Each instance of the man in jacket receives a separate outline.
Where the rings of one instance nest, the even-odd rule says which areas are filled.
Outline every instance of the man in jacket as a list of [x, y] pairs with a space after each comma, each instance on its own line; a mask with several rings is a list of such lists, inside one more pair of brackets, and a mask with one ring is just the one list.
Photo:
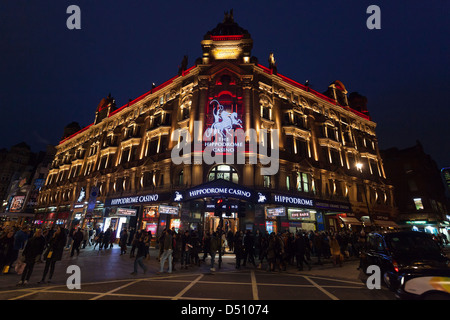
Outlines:
[[75, 256], [74, 255], [74, 251], [76, 250], [77, 252], [77, 256], [78, 256], [80, 252], [80, 248], [81, 242], [82, 242], [84, 237], [83, 233], [79, 227], [75, 233], [74, 232], [73, 239], [73, 243], [71, 253], [71, 257]]
[[66, 233], [63, 227], [59, 227], [58, 229], [48, 243], [47, 249], [44, 253], [44, 260], [46, 261], [42, 278], [39, 283], [45, 283], [45, 279], [49, 270], [50, 270], [48, 281], [50, 283], [55, 269], [56, 262], [62, 260], [63, 253], [64, 249], [67, 239]]
[[294, 243], [294, 253], [296, 258], [296, 262], [298, 270], [301, 271], [303, 270], [303, 262], [305, 262], [309, 269], [310, 271], [311, 267], [305, 258], [306, 245], [304, 236], [301, 232], [297, 232]]
[[168, 273], [172, 273], [172, 260], [173, 244], [173, 240], [172, 233], [170, 229], [166, 229], [165, 231], [163, 243], [164, 245], [164, 250], [162, 256], [161, 255], [160, 269], [159, 273], [163, 273], [165, 261], [167, 258], [169, 266]]
[[28, 240], [28, 241], [22, 253], [23, 257], [24, 255], [26, 265], [22, 275], [21, 280], [18, 285], [27, 284], [31, 276], [37, 257], [40, 257], [44, 249], [45, 245], [45, 239], [42, 235], [42, 229], [37, 229], [32, 238]]
[[15, 233], [14, 237], [13, 254], [13, 258], [12, 256], [13, 261], [15, 261], [19, 255], [19, 251], [24, 248], [25, 244], [28, 239], [29, 235], [28, 234], [28, 227], [23, 227]]
[[247, 230], [243, 240], [244, 244], [245, 251], [244, 252], [244, 260], [242, 265], [245, 266], [247, 261], [248, 260], [256, 269], [256, 266], [254, 258], [254, 238], [252, 232], [249, 230]]
[[212, 236], [210, 238], [210, 242], [209, 247], [211, 258], [211, 262], [210, 271], [215, 271], [214, 265], [215, 261], [215, 256], [217, 252], [220, 248], [221, 241], [216, 232], [213, 232]]
[[190, 264], [190, 253], [189, 255], [190, 249], [189, 250], [190, 242], [190, 235], [188, 230], [186, 230], [184, 234], [183, 234], [181, 238], [182, 244], [182, 264], [181, 268], [183, 268], [187, 269], [189, 264]]
[[144, 271], [144, 275], [147, 271], [147, 268], [143, 262], [146, 252], [146, 247], [144, 239], [145, 239], [145, 235], [141, 234], [140, 238], [136, 239], [136, 243], [135, 243], [137, 251], [135, 258], [134, 265], [134, 271], [130, 274], [132, 275], [136, 275], [137, 273], [137, 268], [138, 264]]

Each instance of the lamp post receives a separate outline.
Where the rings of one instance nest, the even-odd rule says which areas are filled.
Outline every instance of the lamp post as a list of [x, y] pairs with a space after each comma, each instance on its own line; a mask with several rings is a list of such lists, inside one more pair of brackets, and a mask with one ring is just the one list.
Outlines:
[[365, 199], [368, 211], [368, 215], [371, 220], [371, 216], [369, 204], [366, 192], [366, 190], [364, 182], [362, 175], [362, 171], [363, 165], [361, 162], [357, 162], [356, 165], [356, 167], [360, 173], [359, 175], [362, 183], [363, 191], [363, 192]]

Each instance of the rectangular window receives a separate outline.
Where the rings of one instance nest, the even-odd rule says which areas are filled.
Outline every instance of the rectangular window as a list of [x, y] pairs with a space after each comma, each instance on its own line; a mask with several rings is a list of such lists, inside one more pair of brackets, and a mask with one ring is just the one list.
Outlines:
[[309, 183], [308, 174], [304, 173], [302, 173], [303, 190], [305, 192], [309, 192]]
[[264, 177], [264, 187], [266, 188], [270, 188], [271, 184], [270, 181], [271, 183], [271, 177], [266, 175]]

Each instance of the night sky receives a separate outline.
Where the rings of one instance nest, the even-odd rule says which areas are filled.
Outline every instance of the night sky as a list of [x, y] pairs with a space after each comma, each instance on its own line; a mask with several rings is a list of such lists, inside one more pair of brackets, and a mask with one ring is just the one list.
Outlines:
[[[2, 127], [0, 134], [0, 147], [8, 148], [24, 140], [36, 152], [45, 149], [47, 144], [58, 144], [65, 126], [74, 121], [83, 127], [93, 123], [96, 108], [101, 99], [111, 93], [119, 107], [150, 90], [153, 81], [158, 85], [176, 75], [183, 56], [188, 54], [190, 67], [202, 53], [200, 43], [206, 33], [223, 20], [224, 12], [233, 9], [235, 22], [250, 32], [254, 43], [252, 54], [266, 67], [269, 52], [274, 52], [279, 72], [301, 83], [308, 79], [313, 89], [323, 93], [334, 80], [342, 81], [350, 93], [356, 91], [368, 98], [368, 108], [373, 120], [377, 123], [377, 134], [381, 150], [392, 147], [405, 148], [415, 145], [420, 140], [426, 153], [430, 154], [440, 167], [450, 166], [450, 53], [450, 2], [446, 0], [416, 1], [301, 1], [142, 1], [133, 0], [121, 1], [89, 0], [56, 1], [2, 0], [0, 4], [0, 115]], [[381, 8], [381, 30], [370, 30], [366, 27], [367, 7], [373, 4]], [[70, 30], [66, 27], [67, 9], [71, 5], [78, 5], [81, 10], [81, 30]]]

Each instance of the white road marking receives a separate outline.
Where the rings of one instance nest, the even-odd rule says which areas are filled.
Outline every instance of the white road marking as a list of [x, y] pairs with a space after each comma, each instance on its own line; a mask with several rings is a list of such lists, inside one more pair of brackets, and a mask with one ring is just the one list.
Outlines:
[[173, 296], [172, 300], [178, 300], [180, 298], [193, 286], [203, 277], [203, 274], [199, 276], [186, 287], [179, 293], [174, 297]]
[[253, 300], [259, 300], [257, 285], [255, 274], [253, 270], [251, 272], [252, 288]]
[[330, 298], [333, 300], [339, 300], [338, 298], [329, 292], [312, 280], [308, 277], [306, 276], [302, 276], [314, 286], [325, 294]]

